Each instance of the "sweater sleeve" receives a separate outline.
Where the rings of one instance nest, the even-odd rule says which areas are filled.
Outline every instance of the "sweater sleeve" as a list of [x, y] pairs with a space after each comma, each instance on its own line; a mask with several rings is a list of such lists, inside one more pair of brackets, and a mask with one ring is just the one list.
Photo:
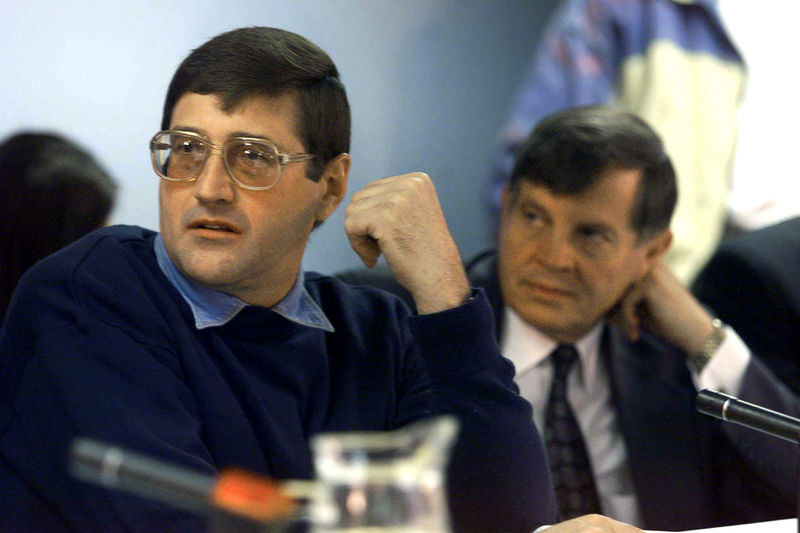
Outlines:
[[459, 532], [532, 531], [541, 525], [556, 522], [556, 505], [542, 441], [534, 426], [531, 407], [519, 394], [513, 379], [514, 373], [513, 365], [501, 356], [494, 338], [492, 313], [483, 291], [479, 290], [471, 301], [461, 307], [438, 313], [411, 317], [411, 328], [429, 371], [436, 411], [455, 414], [460, 422], [460, 434], [453, 450], [448, 473], [448, 490], [454, 530]]
[[152, 351], [113, 327], [97, 322], [84, 321], [74, 327], [60, 329], [37, 339], [35, 353], [19, 354], [28, 358], [8, 406], [4, 397], [2, 408], [10, 410], [10, 418], [0, 441], [0, 480], [3, 487], [11, 487], [0, 498], [0, 508], [16, 507], [12, 513], [21, 531], [29, 529], [32, 524], [46, 524], [45, 530], [108, 531], [199, 531], [204, 527], [202, 518], [115, 490], [108, 490], [76, 480], [68, 472], [67, 451], [74, 437], [83, 436], [116, 445], [200, 472], [213, 473], [212, 462], [200, 436], [201, 429], [190, 398], [181, 381]]
[[[106, 262], [99, 265], [120, 275], [110, 284], [94, 283], [92, 290], [83, 285], [90, 273], [76, 274], [75, 264], [62, 254], [37, 265], [21, 283], [0, 334], [0, 489], [0, 513], [9, 520], [3, 524], [4, 531], [202, 531], [203, 519], [142, 498], [80, 482], [69, 473], [67, 452], [73, 439], [80, 436], [102, 441], [200, 472], [212, 473], [215, 467], [201, 439], [201, 429], [192, 398], [181, 378], [181, 368], [174, 354], [155, 332], [155, 313], [143, 299], [120, 297], [119, 287], [125, 280], [141, 278], [142, 272], [134, 273], [123, 264]], [[134, 338], [131, 316], [150, 321], [149, 337]]]

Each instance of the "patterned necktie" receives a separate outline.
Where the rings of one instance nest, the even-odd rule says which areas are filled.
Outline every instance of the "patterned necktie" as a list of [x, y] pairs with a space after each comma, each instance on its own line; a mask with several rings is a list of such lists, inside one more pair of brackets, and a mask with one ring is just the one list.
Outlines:
[[569, 519], [586, 514], [601, 512], [598, 495], [595, 486], [587, 451], [577, 422], [567, 400], [567, 390], [566, 379], [570, 368], [579, 356], [573, 345], [559, 345], [550, 355], [554, 368], [553, 378], [548, 402], [545, 414], [545, 441], [558, 505], [563, 519]]

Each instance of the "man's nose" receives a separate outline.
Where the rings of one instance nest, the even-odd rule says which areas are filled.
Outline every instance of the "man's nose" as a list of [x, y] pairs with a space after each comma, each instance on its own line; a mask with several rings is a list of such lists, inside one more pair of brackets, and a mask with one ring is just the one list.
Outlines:
[[543, 264], [552, 269], [567, 269], [572, 267], [575, 255], [573, 246], [567, 235], [561, 235], [556, 232], [552, 231], [541, 237], [536, 247], [536, 258]]
[[219, 151], [213, 151], [207, 158], [203, 168], [195, 183], [195, 197], [199, 200], [205, 202], [229, 202], [233, 200], [235, 193], [234, 189], [235, 185], [228, 174], [222, 155]]

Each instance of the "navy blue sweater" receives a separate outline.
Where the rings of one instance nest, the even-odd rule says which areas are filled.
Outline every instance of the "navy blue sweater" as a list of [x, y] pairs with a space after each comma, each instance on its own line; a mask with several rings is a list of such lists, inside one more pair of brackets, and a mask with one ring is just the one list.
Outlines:
[[482, 293], [462, 307], [431, 315], [413, 316], [397, 298], [371, 288], [352, 287], [332, 278], [308, 272], [304, 286], [333, 323], [335, 333], [298, 325], [265, 308], [247, 307], [225, 326], [196, 330], [191, 310], [158, 267], [153, 250], [154, 232], [140, 228], [119, 226], [98, 231], [37, 264], [22, 279], [0, 332], [0, 515], [9, 518], [3, 530], [154, 531], [196, 531], [202, 524], [196, 518], [153, 502], [77, 482], [65, 471], [66, 451], [75, 435], [98, 439], [209, 474], [232, 464], [277, 478], [313, 478], [308, 439], [316, 433], [340, 430], [388, 430], [433, 414], [455, 413], [462, 426], [447, 474], [448, 494], [455, 531], [530, 531], [557, 518], [540, 437], [534, 429], [529, 405], [516, 394], [512, 365], [501, 357], [494, 340], [491, 311]]

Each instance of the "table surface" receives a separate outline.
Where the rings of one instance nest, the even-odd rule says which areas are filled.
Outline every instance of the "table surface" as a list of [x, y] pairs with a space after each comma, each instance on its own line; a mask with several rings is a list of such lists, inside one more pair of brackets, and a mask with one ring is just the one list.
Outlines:
[[[691, 530], [695, 533], [798, 533], [797, 518], [779, 520], [748, 524], [744, 524], [705, 529]], [[649, 533], [668, 533], [657, 531], [649, 530]]]

